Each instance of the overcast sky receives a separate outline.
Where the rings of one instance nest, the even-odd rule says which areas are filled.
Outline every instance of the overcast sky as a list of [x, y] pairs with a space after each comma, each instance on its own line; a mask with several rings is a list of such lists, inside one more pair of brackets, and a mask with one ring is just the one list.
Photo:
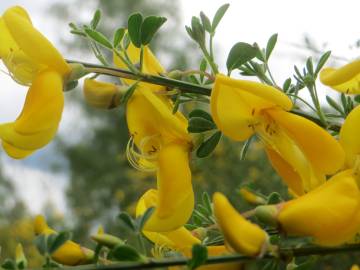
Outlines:
[[[275, 78], [281, 82], [292, 74], [294, 64], [302, 65], [300, 55], [308, 54], [304, 50], [295, 48], [290, 44], [301, 44], [305, 32], [314, 39], [319, 46], [326, 42], [335, 55], [350, 59], [358, 57], [359, 50], [352, 47], [360, 36], [360, 29], [358, 25], [359, 1], [353, 0], [336, 1], [332, 0], [304, 0], [300, 1], [270, 0], [257, 0], [247, 1], [235, 0], [231, 1], [213, 0], [181, 0], [183, 23], [189, 24], [193, 15], [198, 15], [201, 9], [211, 18], [219, 6], [225, 3], [231, 3], [230, 9], [219, 26], [215, 41], [218, 61], [223, 68], [227, 54], [233, 44], [240, 41], [251, 43], [256, 41], [261, 45], [265, 46], [268, 37], [275, 33], [279, 33], [278, 44], [270, 64]], [[3, 155], [2, 159], [4, 164], [6, 173], [16, 179], [15, 183], [20, 188], [20, 193], [34, 212], [40, 211], [42, 204], [51, 198], [62, 212], [65, 208], [64, 198], [62, 192], [66, 185], [66, 175], [58, 175], [50, 174], [47, 169], [32, 165], [41, 163], [42, 159], [48, 158], [46, 149], [39, 151], [26, 161], [13, 161]], [[50, 15], [45, 12], [49, 4], [56, 1], [37, 0], [25, 1], [0, 0], [0, 14], [7, 8], [15, 4], [25, 6], [31, 15], [34, 25], [60, 49], [58, 33]], [[19, 86], [9, 77], [0, 72], [1, 95], [0, 102], [0, 122], [13, 121], [20, 112], [27, 89]], [[63, 116], [63, 120], [60, 128], [62, 133], [74, 124], [71, 120], [78, 112], [76, 108], [68, 106]], [[48, 196], [42, 196], [44, 189], [48, 191]], [[72, 0], [62, 0], [62, 2], [71, 4]], [[0, 69], [5, 70], [1, 64]], [[323, 93], [328, 90], [323, 89]]]

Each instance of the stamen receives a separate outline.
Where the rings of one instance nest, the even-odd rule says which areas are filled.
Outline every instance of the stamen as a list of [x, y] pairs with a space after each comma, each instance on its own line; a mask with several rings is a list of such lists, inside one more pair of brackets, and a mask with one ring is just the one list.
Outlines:
[[131, 136], [128, 142], [126, 150], [127, 159], [128, 159], [130, 164], [135, 168], [140, 171], [147, 172], [152, 172], [156, 171], [157, 168], [155, 164], [156, 163], [157, 155], [160, 149], [157, 149], [153, 144], [152, 146], [152, 150], [151, 150], [147, 153], [142, 151], [141, 149], [144, 149], [147, 143], [154, 139], [158, 139], [159, 135], [154, 135], [152, 136], [148, 136], [142, 139], [140, 143], [140, 149], [137, 148], [135, 144], [133, 136]]

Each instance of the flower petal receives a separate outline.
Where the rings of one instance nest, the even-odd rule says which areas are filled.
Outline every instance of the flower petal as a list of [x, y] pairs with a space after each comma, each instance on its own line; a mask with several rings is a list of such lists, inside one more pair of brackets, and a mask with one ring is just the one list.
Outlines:
[[[9, 150], [9, 155], [16, 148], [19, 150], [33, 151], [46, 145], [54, 137], [60, 121], [64, 103], [64, 98], [62, 88], [63, 85], [61, 75], [56, 72], [47, 70], [39, 74], [35, 79], [27, 94], [23, 110], [15, 122], [2, 124], [0, 126], [0, 138], [6, 142], [5, 148]], [[12, 148], [7, 147], [10, 144]]]
[[3, 16], [4, 21], [12, 37], [24, 53], [38, 63], [46, 66], [58, 72], [63, 75], [68, 74], [71, 70], [69, 65], [65, 61], [62, 56], [54, 46], [37, 30], [33, 26], [29, 20], [19, 13], [18, 9], [8, 9]]
[[358, 136], [360, 133], [360, 106], [358, 106], [352, 110], [345, 120], [341, 128], [340, 132], [339, 141], [343, 148], [346, 154], [346, 164], [348, 168], [352, 168], [355, 164], [356, 156], [360, 154], [360, 140]]
[[192, 213], [194, 205], [194, 197], [191, 180], [191, 172], [189, 166], [188, 147], [181, 144], [174, 143], [163, 146], [159, 153], [158, 158], [157, 184], [158, 188], [158, 199], [157, 206], [153, 214], [145, 225], [144, 229], [149, 231], [160, 232], [172, 231], [184, 225], [190, 217]]
[[360, 93], [360, 77], [358, 76], [360, 72], [360, 60], [356, 60], [349, 63], [337, 69], [333, 68], [324, 68], [320, 73], [320, 79], [322, 83], [331, 87], [341, 92], [348, 93]]
[[309, 236], [313, 237], [316, 243], [326, 246], [333, 246], [338, 245], [350, 240], [360, 229], [360, 193], [355, 179], [353, 178], [351, 170], [337, 174], [324, 184], [316, 189], [296, 199], [286, 202], [278, 215], [278, 219], [284, 231], [291, 235], [304, 236]]
[[281, 177], [285, 182], [287, 184], [291, 191], [297, 195], [303, 195], [304, 193], [304, 189], [302, 181], [299, 175], [289, 163], [284, 159], [275, 151], [268, 147], [265, 148], [268, 157], [271, 163], [275, 170]]
[[292, 105], [291, 100], [287, 98], [287, 96], [275, 88], [258, 83], [249, 81], [238, 80], [232, 79], [223, 75], [217, 75], [211, 96], [211, 110], [214, 121], [222, 132], [234, 140], [241, 141], [248, 139], [254, 132], [254, 127], [259, 121], [258, 117], [264, 108], [265, 109], [279, 106], [287, 110], [291, 109]]
[[287, 134], [300, 148], [317, 172], [327, 174], [332, 174], [339, 170], [344, 165], [345, 154], [340, 144], [328, 133], [322, 128], [311, 121], [300, 116], [280, 110], [268, 110], [267, 112], [276, 122], [279, 125], [284, 129]]
[[214, 212], [217, 219], [219, 225], [224, 235], [225, 240], [233, 249], [242, 254], [250, 256], [254, 256], [259, 255], [266, 244], [268, 236], [259, 226], [248, 221], [238, 213], [223, 194], [216, 192], [213, 197], [214, 208]]

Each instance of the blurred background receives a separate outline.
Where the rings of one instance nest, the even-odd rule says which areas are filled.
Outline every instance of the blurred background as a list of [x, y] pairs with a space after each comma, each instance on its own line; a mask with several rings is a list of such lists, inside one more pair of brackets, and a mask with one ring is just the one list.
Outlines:
[[[184, 24], [190, 24], [191, 16], [198, 15], [202, 9], [211, 19], [220, 4], [230, 3], [230, 8], [218, 28], [215, 40], [215, 54], [217, 63], [224, 72], [227, 53], [234, 43], [241, 41], [251, 43], [255, 42], [265, 47], [268, 38], [275, 33], [279, 34], [278, 43], [270, 63], [273, 74], [280, 85], [287, 78], [292, 76], [294, 63], [302, 67], [307, 56], [319, 57], [317, 53], [331, 49], [336, 57], [330, 61], [335, 65], [357, 57], [359, 53], [358, 42], [359, 35], [357, 1], [342, 1], [341, 5], [335, 1], [302, 1], [258, 0], [252, 1], [192, 0], [90, 0], [86, 1], [76, 0], [49, 1], [45, 0], [23, 1], [2, 0], [0, 4], [0, 13], [15, 4], [23, 5], [29, 12], [36, 27], [53, 42], [66, 58], [97, 63], [85, 41], [69, 33], [68, 22], [80, 24], [89, 22], [96, 8], [102, 9], [103, 17], [99, 28], [110, 35], [116, 28], [126, 26], [128, 15], [136, 11], [164, 16], [168, 19], [151, 46], [167, 70], [197, 68], [201, 55], [196, 46], [186, 34]], [[40, 259], [32, 244], [32, 227], [31, 218], [36, 214], [44, 214], [56, 228], [73, 230], [75, 240], [91, 245], [88, 237], [101, 223], [108, 231], [121, 235], [116, 217], [120, 210], [133, 213], [136, 200], [149, 188], [155, 186], [155, 177], [151, 174], [138, 172], [129, 165], [125, 155], [125, 148], [129, 138], [123, 108], [106, 111], [95, 110], [83, 102], [81, 87], [66, 94], [66, 106], [58, 135], [52, 143], [24, 160], [12, 160], [0, 151], [0, 240], [2, 258], [12, 256], [17, 240], [26, 246], [26, 252], [31, 258], [31, 265], [38, 264]], [[276, 189], [286, 196], [286, 189], [267, 161], [259, 144], [255, 142], [251, 145], [245, 160], [240, 161], [241, 143], [232, 143], [224, 138], [210, 158], [192, 160], [193, 181], [198, 197], [204, 190], [210, 194], [216, 191], [223, 191], [239, 209], [245, 210], [249, 207], [237, 193], [241, 185], [252, 183], [254, 188], [266, 195]], [[18, 86], [9, 76], [1, 72], [0, 122], [13, 121], [20, 111], [26, 94], [26, 88]], [[341, 260], [339, 255], [335, 263], [331, 257], [323, 259], [321, 263], [331, 269], [348, 269], [355, 258]], [[327, 89], [321, 89], [322, 99], [328, 94], [335, 96]], [[185, 107], [185, 113], [192, 107]]]

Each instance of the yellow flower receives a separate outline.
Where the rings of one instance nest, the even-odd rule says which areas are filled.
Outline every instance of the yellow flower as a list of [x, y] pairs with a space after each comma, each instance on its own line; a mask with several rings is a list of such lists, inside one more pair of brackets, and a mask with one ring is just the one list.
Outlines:
[[224, 235], [225, 241], [229, 246], [239, 253], [250, 256], [255, 256], [260, 255], [267, 248], [268, 242], [268, 237], [265, 231], [260, 228], [259, 226], [248, 221], [238, 213], [223, 194], [216, 192], [213, 197], [214, 211], [218, 224]]
[[40, 32], [34, 28], [26, 11], [18, 5], [7, 10], [0, 19], [0, 57], [8, 69], [12, 77], [21, 84], [27, 85], [31, 85], [26, 97], [24, 107], [20, 115], [14, 122], [1, 124], [0, 127], [0, 137], [2, 140], [2, 144], [7, 154], [14, 158], [23, 158], [29, 155], [36, 150], [46, 145], [55, 135], [60, 121], [64, 103], [63, 90], [63, 82], [66, 76], [70, 73], [71, 69], [57, 50]]
[[[51, 255], [53, 260], [64, 265], [77, 265], [89, 263], [91, 262], [94, 256], [94, 252], [92, 250], [82, 247], [78, 244], [70, 240], [68, 240]], [[46, 235], [54, 234], [58, 233], [48, 226], [43, 216], [37, 215], [34, 221], [34, 229], [36, 235]]]
[[237, 141], [244, 141], [255, 133], [264, 143], [269, 159], [276, 170], [295, 194], [300, 195], [324, 183], [326, 174], [334, 174], [344, 163], [344, 153], [338, 142], [324, 130], [312, 122], [304, 118], [288, 112], [292, 107], [292, 102], [287, 96], [276, 88], [259, 83], [250, 81], [232, 79], [223, 75], [217, 75], [211, 96], [211, 110], [213, 118], [219, 128], [224, 134]]
[[[156, 209], [154, 213], [145, 225], [145, 229], [149, 231], [160, 232], [175, 230], [185, 224], [190, 217], [194, 206], [194, 197], [191, 180], [191, 172], [189, 166], [189, 154], [191, 147], [191, 139], [187, 131], [188, 122], [184, 116], [179, 111], [173, 114], [173, 105], [171, 100], [164, 93], [167, 88], [160, 86], [156, 86], [145, 83], [139, 83], [135, 91], [127, 103], [126, 112], [127, 122], [131, 137], [128, 146], [127, 152], [130, 163], [136, 168], [146, 171], [156, 171], [157, 175], [157, 187], [158, 193], [157, 198]], [[144, 54], [143, 71], [152, 74], [157, 74], [164, 70], [153, 55], [148, 47], [144, 47]], [[131, 60], [135, 63], [138, 61], [139, 54], [139, 50], [131, 44], [128, 51]], [[118, 66], [123, 67], [119, 59], [115, 57], [115, 62]], [[128, 79], [124, 81], [131, 83]]]
[[239, 192], [240, 194], [248, 203], [257, 205], [260, 204], [265, 204], [266, 202], [266, 200], [262, 197], [253, 192], [248, 189], [244, 187], [245, 188], [240, 188]]
[[360, 70], [360, 60], [356, 60], [349, 63], [339, 68], [324, 68], [320, 73], [320, 79], [323, 84], [329, 86], [334, 89], [341, 92], [349, 94], [360, 94], [360, 76], [359, 78]]
[[345, 152], [346, 156], [346, 168], [353, 168], [360, 160], [359, 158], [360, 154], [360, 140], [358, 136], [360, 129], [360, 106], [358, 106], [352, 110], [345, 120], [341, 128], [339, 137], [339, 141], [343, 148]]
[[96, 108], [103, 109], [111, 109], [119, 106], [124, 89], [122, 87], [112, 83], [106, 82], [97, 81], [93, 79], [85, 79], [84, 82], [83, 91], [86, 102], [90, 105]]
[[281, 228], [289, 235], [313, 237], [315, 243], [325, 246], [334, 246], [342, 244], [352, 239], [360, 228], [360, 192], [351, 170], [346, 170], [334, 176], [324, 184], [308, 193], [298, 198], [289, 201], [281, 205], [277, 218]]
[[352, 266], [350, 270], [360, 270], [359, 266], [355, 264], [353, 265]]

